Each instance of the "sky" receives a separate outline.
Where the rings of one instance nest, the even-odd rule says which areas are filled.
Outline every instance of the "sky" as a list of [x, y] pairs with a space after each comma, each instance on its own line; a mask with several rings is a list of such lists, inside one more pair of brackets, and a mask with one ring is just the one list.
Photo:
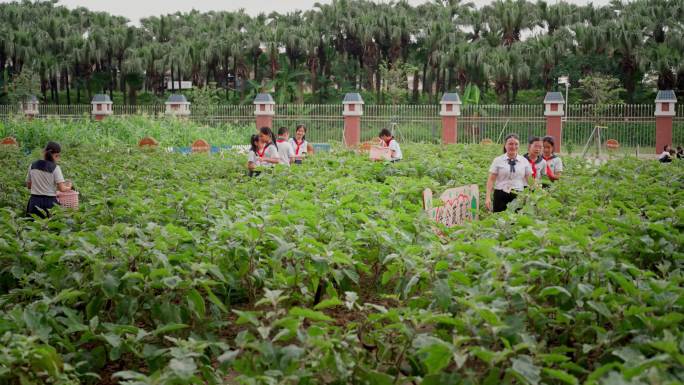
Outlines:
[[[194, 8], [200, 11], [220, 10], [233, 11], [243, 8], [248, 14], [255, 15], [262, 12], [267, 13], [274, 11], [282, 13], [297, 10], [306, 10], [312, 8], [316, 0], [188, 0], [60, 0], [58, 4], [73, 8], [82, 6], [94, 11], [105, 11], [111, 14], [124, 16], [137, 25], [139, 19], [150, 16], [158, 16], [162, 14], [175, 13], [176, 11], [187, 12]], [[595, 6], [608, 4], [609, 0], [567, 0], [568, 2], [578, 4], [586, 4], [593, 2]], [[490, 2], [489, 0], [468, 0], [473, 2], [479, 7]], [[411, 4], [415, 5], [425, 2], [425, 0], [408, 0]], [[0, 3], [12, 2], [9, 0], [0, 0]], [[317, 0], [321, 3], [330, 3], [326, 0]], [[552, 4], [558, 0], [546, 0]]]

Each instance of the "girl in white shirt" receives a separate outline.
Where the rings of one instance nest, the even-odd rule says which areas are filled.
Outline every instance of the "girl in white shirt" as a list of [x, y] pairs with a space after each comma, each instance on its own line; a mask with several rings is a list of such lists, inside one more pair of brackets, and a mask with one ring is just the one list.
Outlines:
[[43, 152], [43, 159], [33, 162], [30, 167], [26, 179], [26, 185], [31, 193], [26, 212], [27, 216], [36, 215], [42, 219], [49, 215], [49, 211], [53, 206], [58, 204], [56, 196], [58, 191], [63, 192], [71, 190], [72, 186], [70, 182], [65, 181], [61, 169], [57, 164], [61, 157], [61, 146], [55, 142], [49, 142], [46, 146]]
[[248, 157], [248, 167], [250, 176], [256, 176], [260, 174], [260, 171], [256, 170], [258, 166], [271, 167], [272, 165], [280, 163], [280, 158], [278, 154], [277, 146], [274, 142], [274, 136], [272, 131], [267, 127], [263, 127], [259, 130], [259, 134], [251, 136], [251, 148]]
[[294, 164], [302, 164], [303, 159], [306, 157], [309, 151], [309, 143], [305, 140], [306, 131], [306, 127], [302, 124], [297, 125], [294, 138], [290, 138], [289, 142], [294, 152]]
[[523, 191], [526, 182], [529, 184], [532, 171], [529, 162], [522, 156], [518, 154], [519, 144], [518, 136], [514, 134], [510, 134], [505, 138], [504, 154], [494, 159], [489, 170], [490, 174], [486, 186], [486, 197], [485, 204], [488, 209], [494, 212], [504, 211], [508, 203], [515, 199], [517, 192]]
[[[534, 136], [529, 139], [528, 146], [528, 152], [524, 156], [525, 158], [530, 164], [532, 172], [532, 179], [536, 185], [541, 184], [542, 176], [546, 174], [547, 164], [541, 155], [543, 150], [543, 142], [541, 138], [536, 136]], [[525, 187], [528, 187], [527, 183]]]
[[664, 150], [659, 157], [659, 161], [663, 163], [668, 163], [672, 162], [673, 156], [672, 152], [671, 147], [670, 145], [664, 145]]
[[402, 153], [400, 147], [398, 143], [389, 130], [385, 128], [380, 131], [379, 137], [381, 140], [381, 145], [384, 147], [389, 147], [391, 152], [391, 161], [396, 162], [402, 159]]
[[542, 155], [547, 164], [547, 167], [545, 175], [552, 181], [555, 181], [559, 179], [561, 174], [563, 171], [563, 163], [561, 159], [558, 155], [554, 153], [555, 149], [555, 139], [551, 136], [545, 136], [543, 139], [543, 151]]

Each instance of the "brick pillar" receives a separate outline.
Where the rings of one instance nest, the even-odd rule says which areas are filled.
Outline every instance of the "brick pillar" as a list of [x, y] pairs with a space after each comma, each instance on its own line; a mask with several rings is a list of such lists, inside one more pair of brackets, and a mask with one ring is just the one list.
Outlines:
[[675, 110], [677, 100], [673, 90], [662, 90], [658, 92], [655, 102], [656, 106], [655, 114], [656, 120], [656, 129], [655, 152], [658, 154], [663, 152], [665, 145], [669, 145], [672, 146], [673, 128], [673, 119], [676, 113]]
[[555, 139], [555, 152], [561, 152], [562, 144], [562, 118], [565, 114], [564, 109], [565, 101], [561, 92], [548, 92], [544, 100], [545, 108], [544, 114], [546, 118], [546, 135], [551, 136]]
[[270, 94], [266, 93], [261, 93], [256, 96], [254, 101], [255, 109], [255, 115], [256, 127], [257, 131], [262, 127], [267, 127], [273, 130], [273, 118], [275, 114], [275, 104], [274, 100]]
[[461, 113], [460, 109], [461, 103], [458, 93], [444, 93], [440, 102], [441, 107], [440, 114], [442, 121], [442, 133], [441, 135], [443, 144], [453, 144], [457, 143], [458, 135], [457, 129], [458, 117]]
[[356, 146], [360, 143], [361, 133], [361, 117], [363, 114], [363, 100], [359, 93], [347, 93], [344, 98], [343, 103], [344, 131], [344, 142], [347, 147]]

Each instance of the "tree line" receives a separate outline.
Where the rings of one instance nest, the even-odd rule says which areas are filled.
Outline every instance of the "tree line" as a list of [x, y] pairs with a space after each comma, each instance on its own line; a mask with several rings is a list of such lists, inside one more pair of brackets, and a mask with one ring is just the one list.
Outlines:
[[401, 102], [415, 103], [436, 102], [443, 91], [464, 91], [469, 85], [495, 94], [499, 103], [513, 103], [521, 90], [553, 90], [558, 76], [569, 74], [574, 86], [585, 75], [602, 74], [619, 79], [626, 101], [634, 101], [644, 89], [684, 89], [684, 0], [640, 0], [629, 2], [616, 0], [605, 6], [518, 0], [498, 0], [480, 8], [458, 0], [438, 0], [411, 7], [406, 1], [380, 3], [364, 0], [334, 0], [329, 4], [315, 4], [311, 10], [250, 16], [242, 10], [235, 12], [201, 12], [177, 13], [145, 18], [135, 27], [125, 18], [83, 8], [69, 9], [53, 1], [34, 2], [26, 1], [0, 4], [0, 103], [11, 100], [13, 81], [21, 77], [22, 71], [34, 78], [43, 103], [72, 103], [88, 101], [94, 92], [121, 93], [124, 103], [135, 104], [141, 90], [162, 97], [165, 92], [174, 91], [178, 80], [190, 80], [196, 88], [210, 89], [224, 102], [248, 101], [258, 90], [273, 90], [280, 102], [337, 102], [341, 93], [358, 89], [378, 103], [397, 101], [387, 95], [398, 88]]

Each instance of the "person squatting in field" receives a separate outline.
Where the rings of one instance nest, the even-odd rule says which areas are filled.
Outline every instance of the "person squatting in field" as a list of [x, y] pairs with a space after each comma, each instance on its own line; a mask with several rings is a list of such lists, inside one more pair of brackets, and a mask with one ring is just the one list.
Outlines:
[[53, 206], [59, 204], [56, 197], [57, 191], [64, 192], [69, 191], [72, 187], [71, 183], [64, 179], [61, 169], [57, 164], [61, 158], [61, 146], [55, 142], [48, 142], [43, 152], [43, 159], [33, 162], [28, 171], [26, 179], [26, 187], [32, 192], [27, 205], [26, 214], [28, 216], [36, 215], [39, 217], [44, 218], [49, 215], [49, 211]]

